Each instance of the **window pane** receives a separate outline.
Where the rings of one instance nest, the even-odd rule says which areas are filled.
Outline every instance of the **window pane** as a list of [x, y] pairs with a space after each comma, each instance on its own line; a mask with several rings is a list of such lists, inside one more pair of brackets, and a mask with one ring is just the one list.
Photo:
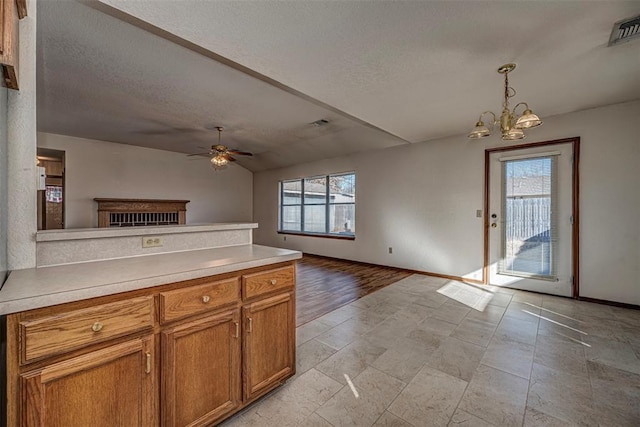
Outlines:
[[338, 175], [329, 177], [330, 197], [330, 203], [355, 203], [355, 174], [349, 174], [347, 175]]
[[301, 180], [297, 180], [293, 181], [285, 181], [282, 183], [283, 189], [283, 196], [282, 205], [290, 205], [301, 204]]
[[305, 188], [304, 201], [305, 204], [326, 204], [326, 177], [314, 177], [312, 178], [306, 178], [304, 181]]
[[504, 198], [503, 257], [500, 268], [500, 272], [513, 275], [532, 276], [554, 276], [552, 261], [555, 227], [553, 223], [552, 206], [552, 158], [537, 158], [533, 159], [504, 162]]
[[301, 231], [301, 206], [282, 206], [282, 230], [297, 231]]
[[355, 235], [355, 205], [351, 204], [338, 204], [330, 206], [330, 217], [329, 232], [334, 234]]
[[304, 231], [308, 232], [312, 232], [325, 233], [325, 217], [326, 213], [325, 209], [325, 205], [311, 205], [305, 206], [304, 215]]

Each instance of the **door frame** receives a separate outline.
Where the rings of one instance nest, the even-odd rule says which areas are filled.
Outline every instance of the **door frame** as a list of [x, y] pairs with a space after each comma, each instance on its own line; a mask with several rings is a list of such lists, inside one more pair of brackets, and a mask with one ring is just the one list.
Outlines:
[[497, 147], [485, 149], [484, 192], [484, 219], [483, 223], [484, 253], [484, 259], [482, 276], [484, 285], [489, 285], [489, 217], [490, 167], [490, 156], [492, 153], [556, 145], [561, 144], [571, 144], [573, 152], [572, 173], [572, 199], [573, 223], [571, 228], [572, 238], [572, 242], [571, 246], [572, 250], [571, 260], [572, 264], [571, 270], [573, 279], [572, 288], [572, 298], [577, 299], [579, 298], [579, 212], [579, 170], [580, 148], [580, 136], [570, 138]]

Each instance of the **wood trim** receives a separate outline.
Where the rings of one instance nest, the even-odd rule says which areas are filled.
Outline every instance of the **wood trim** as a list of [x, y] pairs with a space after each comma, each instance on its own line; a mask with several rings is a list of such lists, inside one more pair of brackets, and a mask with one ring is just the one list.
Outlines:
[[578, 300], [587, 302], [600, 304], [613, 306], [623, 308], [636, 310], [640, 310], [640, 305], [619, 302], [599, 299], [587, 297], [579, 297]]
[[0, 17], [0, 32], [2, 33], [0, 53], [0, 64], [2, 64], [3, 80], [6, 87], [10, 89], [18, 90], [18, 74], [17, 70], [18, 66], [18, 39], [19, 35], [18, 20], [18, 13], [17, 1], [11, 0], [0, 0], [0, 7], [2, 10]]
[[315, 237], [331, 239], [348, 240], [355, 240], [355, 236], [347, 236], [327, 234], [306, 233], [302, 232], [281, 231], [277, 231], [277, 234], [288, 235], [292, 235], [310, 237]]
[[27, 15], [27, 0], [15, 0], [16, 7], [18, 15], [18, 18], [21, 19], [25, 18]]
[[511, 151], [547, 146], [563, 144], [572, 144], [573, 157], [572, 168], [573, 185], [572, 188], [572, 206], [574, 219], [572, 227], [572, 275], [574, 279], [572, 294], [572, 298], [579, 299], [579, 199], [579, 169], [580, 137], [573, 137], [561, 139], [515, 145], [490, 148], [485, 150], [485, 174], [484, 197], [484, 249], [483, 284], [489, 284], [489, 219], [488, 215], [489, 209], [489, 190], [490, 186], [489, 177], [489, 162], [490, 154], [498, 152]]

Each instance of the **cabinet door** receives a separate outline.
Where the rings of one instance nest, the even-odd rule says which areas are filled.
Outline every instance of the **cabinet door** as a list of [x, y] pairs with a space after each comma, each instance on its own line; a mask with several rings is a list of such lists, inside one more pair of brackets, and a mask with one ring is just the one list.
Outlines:
[[135, 339], [63, 361], [21, 375], [22, 426], [73, 427], [152, 426], [155, 422], [155, 373], [153, 361], [153, 335], [143, 338]]
[[295, 373], [295, 321], [294, 317], [295, 311], [293, 293], [285, 293], [253, 303], [244, 307], [243, 315], [245, 328], [244, 355], [245, 372], [244, 381], [244, 397], [247, 401], [259, 396], [270, 389], [281, 381]]
[[162, 332], [162, 372], [163, 376], [162, 393], [162, 418], [164, 426], [193, 426], [208, 425], [237, 408], [241, 402], [241, 367], [239, 310], [235, 309], [201, 319], [185, 323]]

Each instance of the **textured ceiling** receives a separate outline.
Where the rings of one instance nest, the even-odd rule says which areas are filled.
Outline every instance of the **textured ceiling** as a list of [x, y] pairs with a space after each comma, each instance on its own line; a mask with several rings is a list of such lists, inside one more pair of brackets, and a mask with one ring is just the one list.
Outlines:
[[[542, 117], [640, 98], [640, 41], [606, 48], [612, 25], [617, 20], [640, 13], [640, 2], [528, 1], [499, 2], [469, 1], [368, 1], [138, 1], [104, 0], [97, 6], [108, 15], [74, 1], [39, 1], [38, 121], [40, 130], [192, 153], [215, 142], [214, 125], [226, 126], [222, 143], [260, 154], [241, 163], [254, 171], [374, 149], [468, 132], [482, 110], [500, 108], [503, 78], [495, 72], [499, 65], [514, 61], [518, 66], [509, 79], [518, 92], [514, 102], [525, 101]], [[323, 117], [331, 123], [322, 129], [308, 124]], [[167, 41], [176, 34], [189, 49]], [[223, 63], [193, 51], [199, 46]], [[152, 29], [150, 33], [112, 16]]]

